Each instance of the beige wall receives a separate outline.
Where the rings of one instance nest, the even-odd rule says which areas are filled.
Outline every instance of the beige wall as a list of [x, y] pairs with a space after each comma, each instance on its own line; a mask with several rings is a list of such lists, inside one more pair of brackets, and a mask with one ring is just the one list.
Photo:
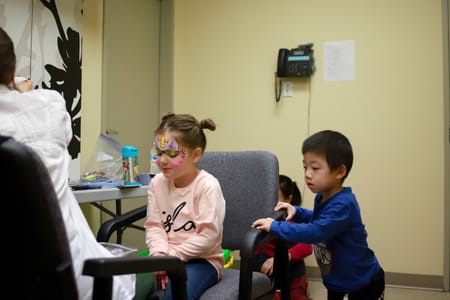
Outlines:
[[[83, 18], [83, 41], [82, 45], [83, 61], [82, 86], [82, 117], [81, 130], [82, 134], [81, 151], [80, 159], [81, 165], [80, 169], [84, 170], [90, 155], [95, 149], [96, 142], [101, 129], [102, 68], [102, 57], [103, 17], [103, 2], [95, 0], [84, 1]], [[82, 208], [94, 231], [97, 232], [99, 226], [98, 211], [88, 204], [83, 204]]]
[[[176, 112], [189, 112], [200, 118], [211, 117], [218, 123], [217, 131], [208, 134], [209, 150], [267, 149], [277, 154], [280, 161], [280, 171], [293, 177], [303, 187], [300, 144], [308, 136], [308, 126], [311, 133], [328, 128], [341, 131], [347, 135], [353, 144], [355, 155], [354, 167], [346, 183], [352, 186], [358, 198], [369, 235], [369, 242], [387, 272], [435, 275], [443, 275], [444, 162], [443, 119], [443, 73], [441, 0], [358, 1], [242, 0], [217, 1], [205, 0], [177, 0], [174, 7], [174, 107]], [[314, 42], [317, 71], [311, 80], [311, 89], [307, 80], [294, 80], [294, 97], [284, 98], [277, 104], [274, 97], [274, 75], [278, 48], [293, 48], [305, 42]], [[323, 78], [323, 42], [355, 40], [356, 77], [354, 81], [326, 82]], [[312, 207], [312, 195], [305, 190], [305, 207]]]
[[[444, 141], [443, 60], [441, 0], [391, 0], [369, 1], [347, 0], [340, 1], [272, 0], [174, 0], [173, 79], [174, 111], [195, 114], [198, 118], [211, 117], [218, 123], [216, 132], [208, 132], [208, 150], [223, 150], [266, 149], [276, 153], [280, 162], [280, 171], [294, 178], [304, 192], [306, 207], [312, 208], [312, 195], [304, 188], [300, 146], [309, 133], [328, 128], [341, 131], [349, 137], [354, 147], [355, 157], [354, 167], [346, 183], [352, 186], [358, 198], [369, 235], [369, 242], [387, 272], [443, 276], [444, 255]], [[86, 160], [85, 153], [94, 147], [97, 131], [93, 137], [92, 128], [100, 128], [101, 68], [101, 5], [94, 0], [84, 1], [83, 48], [83, 82], [82, 167]], [[274, 76], [278, 49], [295, 47], [306, 42], [314, 42], [317, 71], [310, 80], [294, 79], [294, 96], [275, 103]], [[356, 76], [355, 81], [327, 82], [323, 79], [323, 42], [355, 40]], [[308, 265], [315, 266], [313, 259], [308, 259]]]

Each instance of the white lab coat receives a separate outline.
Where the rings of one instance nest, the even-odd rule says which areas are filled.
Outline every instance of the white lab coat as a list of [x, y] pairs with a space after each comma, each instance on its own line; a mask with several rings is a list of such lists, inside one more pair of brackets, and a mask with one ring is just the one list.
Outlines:
[[[49, 172], [58, 198], [69, 241], [79, 293], [80, 299], [92, 299], [93, 277], [81, 275], [84, 260], [88, 258], [113, 256], [112, 254], [97, 242], [95, 237], [84, 216], [68, 183], [70, 156], [68, 152], [68, 146], [72, 137], [72, 133], [70, 117], [65, 108], [65, 101], [59, 93], [52, 90], [38, 89], [23, 93], [8, 89], [6, 85], [0, 85], [0, 134], [13, 137], [34, 149], [41, 157]], [[114, 300], [133, 299], [135, 291], [135, 275], [125, 275], [114, 277]]]

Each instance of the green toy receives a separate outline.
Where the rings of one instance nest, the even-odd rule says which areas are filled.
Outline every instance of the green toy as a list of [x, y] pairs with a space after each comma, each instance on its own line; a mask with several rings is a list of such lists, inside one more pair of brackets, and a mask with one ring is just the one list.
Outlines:
[[[225, 268], [229, 268], [232, 267], [234, 260], [231, 250], [227, 249], [223, 249], [224, 257], [224, 262], [225, 260], [224, 266]], [[147, 249], [148, 250], [144, 250], [138, 253], [137, 256], [149, 256], [149, 250]]]

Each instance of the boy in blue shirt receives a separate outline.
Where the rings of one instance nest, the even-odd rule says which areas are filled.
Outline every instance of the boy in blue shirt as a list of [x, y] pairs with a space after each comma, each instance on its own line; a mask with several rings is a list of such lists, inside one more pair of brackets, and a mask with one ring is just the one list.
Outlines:
[[284, 221], [276, 221], [270, 218], [257, 219], [252, 225], [253, 228], [264, 230], [277, 237], [296, 242], [313, 244], [315, 257], [322, 274], [322, 280], [328, 291], [328, 300], [340, 300], [344, 299], [355, 300], [372, 300], [383, 299], [385, 285], [384, 278], [384, 272], [374, 253], [369, 247], [367, 241], [367, 233], [361, 217], [360, 209], [357, 200], [350, 187], [343, 187], [343, 183], [352, 168], [353, 160], [353, 152], [349, 140], [339, 132], [329, 130], [325, 130], [312, 135], [304, 141], [302, 147], [304, 172], [306, 184], [311, 191], [316, 194], [313, 211], [301, 207], [279, 202], [274, 210], [287, 209], [287, 221], [292, 219], [295, 223]]

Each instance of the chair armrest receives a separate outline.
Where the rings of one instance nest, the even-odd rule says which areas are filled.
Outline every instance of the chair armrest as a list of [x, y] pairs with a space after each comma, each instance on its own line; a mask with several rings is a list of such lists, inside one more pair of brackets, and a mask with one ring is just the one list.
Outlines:
[[120, 229], [137, 221], [146, 217], [146, 213], [147, 207], [146, 205], [142, 206], [115, 217], [102, 223], [97, 234], [97, 242], [108, 242], [112, 234], [116, 231]]
[[172, 291], [174, 299], [187, 299], [186, 284], [187, 277], [184, 262], [178, 258], [173, 256], [135, 257], [115, 257], [87, 259], [84, 263], [83, 274], [94, 277], [94, 284], [93, 299], [112, 299], [113, 281], [113, 276], [118, 275], [162, 271], [166, 271], [171, 281], [172, 287]]
[[288, 241], [281, 239], [276, 239], [275, 253], [274, 256], [273, 281], [273, 285], [275, 290], [281, 290], [281, 300], [290, 300], [290, 284], [291, 280], [290, 271], [289, 250]]
[[[242, 248], [240, 250], [240, 256], [250, 258], [254, 257], [255, 249], [261, 246], [269, 241], [273, 237], [267, 232], [262, 230], [252, 229], [247, 232], [243, 242]], [[285, 220], [287, 215], [286, 211], [282, 210], [280, 211], [274, 211], [270, 217], [275, 220]]]
[[[256, 248], [257, 248], [266, 243], [273, 238], [268, 232], [251, 228], [246, 234], [240, 252], [241, 259], [240, 266], [239, 291], [240, 291], [239, 299], [251, 299], [252, 276], [253, 270], [253, 260]], [[274, 287], [282, 289], [282, 299], [290, 299], [290, 281], [285, 279], [289, 279], [289, 267], [288, 244], [286, 240], [277, 239], [274, 260]], [[274, 212], [270, 217], [276, 220], [285, 220], [287, 213], [283, 210]]]

